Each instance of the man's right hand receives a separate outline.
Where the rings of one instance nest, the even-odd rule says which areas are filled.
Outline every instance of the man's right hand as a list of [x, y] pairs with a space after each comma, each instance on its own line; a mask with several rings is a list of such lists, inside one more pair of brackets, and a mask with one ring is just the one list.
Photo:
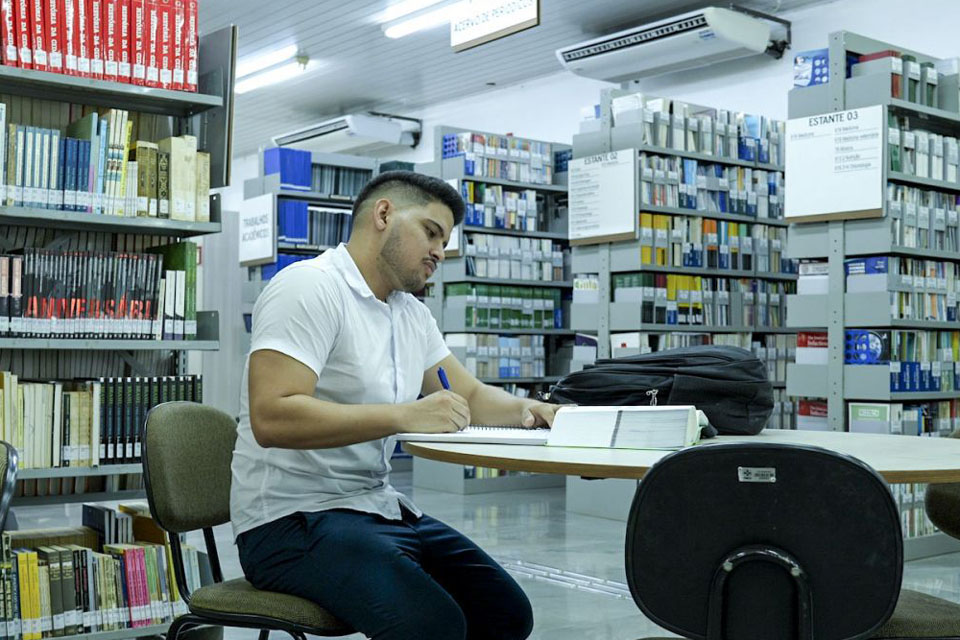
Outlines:
[[457, 431], [470, 424], [470, 411], [467, 401], [461, 396], [449, 390], [442, 390], [430, 394], [412, 403], [405, 405], [406, 412], [405, 423], [402, 431], [409, 432], [440, 433]]

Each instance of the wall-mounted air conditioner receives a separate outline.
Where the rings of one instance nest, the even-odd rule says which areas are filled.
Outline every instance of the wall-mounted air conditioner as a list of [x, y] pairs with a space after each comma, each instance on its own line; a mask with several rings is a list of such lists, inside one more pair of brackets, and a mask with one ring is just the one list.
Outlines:
[[287, 133], [273, 137], [273, 143], [278, 146], [290, 146], [315, 152], [362, 154], [370, 155], [385, 151], [394, 150], [398, 147], [415, 147], [419, 141], [421, 130], [421, 122], [415, 119], [376, 113], [360, 113], [337, 117]]

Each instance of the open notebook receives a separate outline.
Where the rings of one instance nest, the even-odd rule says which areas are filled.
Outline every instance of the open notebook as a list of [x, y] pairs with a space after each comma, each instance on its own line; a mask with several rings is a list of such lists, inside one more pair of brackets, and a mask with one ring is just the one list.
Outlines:
[[411, 433], [399, 434], [397, 439], [401, 441], [453, 442], [468, 443], [541, 445], [546, 444], [550, 430], [545, 428], [528, 428], [517, 426], [497, 426], [469, 425], [461, 431], [448, 433]]
[[400, 434], [397, 440], [404, 441], [539, 445], [576, 447], [638, 449], [679, 449], [698, 442], [701, 427], [707, 424], [706, 417], [692, 406], [603, 406], [587, 407], [561, 407], [556, 414], [552, 429], [530, 429], [521, 427], [472, 425], [459, 432], [445, 433], [414, 433]]

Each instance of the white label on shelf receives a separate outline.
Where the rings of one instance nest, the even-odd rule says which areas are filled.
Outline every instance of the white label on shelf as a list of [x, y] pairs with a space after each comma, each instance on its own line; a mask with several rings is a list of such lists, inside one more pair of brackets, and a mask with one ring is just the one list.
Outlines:
[[914, 132], [908, 131], [903, 131], [903, 143], [905, 148], [912, 149], [916, 148], [916, 136]]
[[651, 181], [654, 177], [654, 170], [650, 167], [643, 167], [641, 170], [641, 176], [643, 180]]
[[894, 374], [899, 374], [901, 370], [901, 363], [897, 361], [891, 361], [889, 364], [890, 368], [890, 372]]
[[900, 129], [895, 127], [888, 127], [888, 143], [894, 145], [900, 145]]
[[691, 301], [694, 303], [702, 303], [703, 299], [703, 295], [702, 291], [698, 290], [693, 290], [691, 293]]
[[569, 197], [569, 237], [573, 240], [585, 240], [612, 235], [635, 233], [637, 225], [636, 201], [634, 192], [637, 156], [636, 149], [629, 149], [570, 160]]
[[924, 206], [919, 206], [917, 213], [917, 224], [919, 228], [925, 229], [929, 229], [930, 225], [930, 215], [929, 208]]
[[931, 369], [932, 375], [935, 377], [941, 377], [941, 361], [933, 361]]

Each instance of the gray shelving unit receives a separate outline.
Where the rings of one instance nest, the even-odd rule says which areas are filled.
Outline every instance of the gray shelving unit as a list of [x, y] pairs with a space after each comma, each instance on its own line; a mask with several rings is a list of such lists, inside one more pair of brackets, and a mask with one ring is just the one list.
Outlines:
[[[845, 430], [846, 400], [889, 402], [929, 401], [959, 398], [960, 392], [890, 392], [890, 365], [844, 365], [844, 332], [846, 328], [956, 329], [957, 323], [900, 320], [892, 317], [887, 293], [845, 293], [844, 259], [848, 257], [871, 255], [893, 255], [960, 262], [960, 252], [899, 246], [891, 236], [891, 216], [904, 214], [884, 198], [882, 217], [868, 219], [796, 224], [790, 226], [789, 256], [793, 258], [827, 258], [829, 262], [829, 291], [823, 295], [789, 296], [788, 317], [790, 324], [825, 327], [828, 334], [828, 365], [791, 365], [786, 376], [789, 395], [827, 398], [830, 429]], [[883, 106], [883, 123], [887, 123], [890, 114], [911, 116], [922, 120], [922, 127], [934, 132], [956, 136], [960, 133], [960, 113], [909, 102], [890, 96], [890, 75], [876, 74], [845, 79], [844, 63], [831, 64], [829, 83], [816, 87], [792, 89], [788, 103], [789, 118], [794, 118], [877, 105]], [[932, 56], [841, 30], [828, 36], [830, 61], [844, 61], [848, 52], [867, 54], [892, 49], [915, 56], [918, 62], [937, 62]], [[949, 536], [938, 534], [905, 539], [905, 560], [911, 560], [960, 550], [960, 543]], [[888, 145], [883, 145], [883, 177], [878, 189], [883, 189], [888, 182], [935, 189], [950, 193], [960, 193], [960, 185], [939, 180], [917, 177], [889, 170]], [[959, 228], [956, 214], [945, 219], [946, 228]]]
[[[822, 295], [788, 296], [788, 318], [791, 325], [825, 327], [828, 334], [828, 365], [820, 367], [792, 367], [788, 372], [787, 388], [790, 395], [827, 398], [829, 423], [832, 430], [845, 430], [846, 400], [932, 400], [960, 397], [960, 392], [921, 392], [902, 394], [889, 392], [889, 371], [877, 372], [876, 367], [844, 366], [844, 332], [847, 327], [931, 330], [952, 330], [958, 323], [892, 318], [888, 293], [846, 293], [843, 263], [847, 257], [871, 255], [897, 255], [916, 258], [960, 261], [960, 252], [900, 246], [892, 239], [890, 218], [909, 214], [883, 197], [883, 216], [871, 219], [794, 224], [790, 228], [789, 256], [793, 258], [827, 258], [829, 263], [829, 292]], [[875, 74], [846, 79], [844, 65], [833, 65], [830, 70], [830, 82], [817, 87], [792, 89], [789, 95], [788, 107], [789, 117], [798, 118], [829, 112], [879, 105], [883, 107], [883, 122], [887, 123], [891, 114], [912, 116], [922, 120], [922, 129], [956, 136], [960, 131], [960, 113], [913, 103], [891, 96], [889, 74]], [[893, 49], [916, 56], [918, 63], [938, 61], [928, 55], [841, 30], [829, 36], [830, 60], [845, 60], [848, 52], [867, 54]], [[960, 194], [960, 184], [890, 170], [887, 144], [883, 148], [883, 174], [878, 189], [884, 190], [888, 182]], [[960, 231], [960, 223], [955, 212], [947, 212], [943, 221], [945, 228]], [[912, 290], [902, 285], [891, 282], [889, 290]]]
[[416, 457], [413, 464], [413, 487], [464, 495], [496, 492], [561, 487], [565, 484], [564, 476], [543, 474], [513, 474], [488, 478], [466, 477], [468, 469], [461, 465], [447, 463]]
[[[232, 81], [236, 39], [236, 28], [229, 27], [200, 37], [200, 93], [171, 91], [5, 66], [0, 68], [0, 82], [4, 94], [12, 98], [118, 108], [145, 114], [168, 116], [159, 132], [187, 133], [198, 136], [201, 147], [211, 153], [211, 187], [223, 187], [229, 182], [233, 100]], [[125, 369], [109, 375], [152, 375], [159, 361], [181, 374], [187, 373], [187, 352], [219, 350], [219, 319], [217, 311], [197, 311], [197, 340], [167, 340], [69, 339], [50, 337], [0, 337], [0, 349], [28, 352], [66, 352], [59, 357], [100, 361], [103, 355], [73, 352], [118, 352]], [[0, 225], [72, 232], [82, 238], [96, 234], [116, 234], [186, 238], [221, 233], [220, 195], [211, 195], [210, 222], [187, 222], [157, 218], [131, 218], [24, 207], [0, 206]], [[96, 467], [66, 467], [46, 469], [21, 469], [17, 482], [29, 483], [31, 495], [14, 497], [13, 507], [138, 499], [144, 498], [144, 490], [90, 491], [49, 495], [50, 490], [59, 491], [61, 481], [73, 479], [78, 483], [91, 478], [142, 473], [141, 464], [121, 464]], [[168, 624], [68, 636], [68, 640], [123, 640], [166, 633]], [[50, 106], [40, 103], [34, 113], [50, 112]], [[41, 358], [51, 362], [50, 353], [41, 353]]]
[[[571, 273], [575, 274], [586, 273], [599, 274], [599, 303], [573, 303], [570, 310], [571, 328], [577, 331], [594, 332], [598, 338], [598, 357], [610, 357], [610, 333], [624, 331], [723, 333], [795, 333], [787, 327], [749, 327], [734, 319], [730, 326], [719, 327], [698, 325], [647, 324], [640, 322], [640, 303], [606, 302], [612, 299], [612, 273], [662, 273], [737, 278], [757, 278], [775, 281], [796, 281], [796, 274], [759, 272], [755, 270], [732, 270], [640, 264], [641, 244], [639, 239], [612, 243], [577, 246], [573, 248]], [[631, 123], [614, 126], [612, 111], [612, 99], [632, 92], [619, 89], [601, 91], [599, 131], [578, 134], [573, 137], [573, 156], [579, 158], [625, 149], [635, 149], [640, 153], [683, 158], [727, 166], [778, 171], [784, 171], [782, 166], [644, 144], [643, 125]], [[699, 217], [722, 221], [767, 225], [780, 228], [789, 226], [785, 220], [677, 207], [655, 206], [640, 204], [641, 212], [662, 215]], [[731, 310], [740, 309], [745, 302], [739, 293], [731, 292], [729, 301]]]

